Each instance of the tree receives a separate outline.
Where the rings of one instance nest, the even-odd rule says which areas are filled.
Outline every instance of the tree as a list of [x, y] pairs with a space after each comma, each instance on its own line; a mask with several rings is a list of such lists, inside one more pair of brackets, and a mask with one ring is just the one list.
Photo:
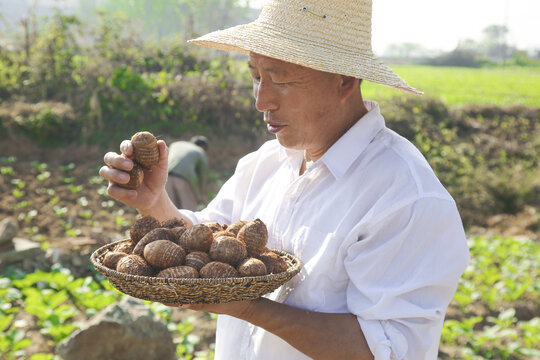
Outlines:
[[484, 37], [483, 41], [483, 45], [485, 49], [486, 54], [492, 61], [501, 62], [513, 56], [515, 49], [509, 46], [507, 43], [506, 37], [509, 31], [507, 27], [502, 25], [490, 25], [483, 30]]
[[[182, 34], [183, 37], [190, 38], [197, 34], [203, 33], [235, 25], [246, 20], [248, 13], [247, 3], [240, 0], [162, 0], [158, 1], [148, 0], [104, 0], [99, 7], [111, 12], [119, 12], [125, 14], [130, 21], [138, 24], [142, 35], [147, 38], [153, 36], [160, 40], [172, 34]], [[80, 0], [80, 8], [85, 7], [85, 11], [88, 11], [88, 1]]]

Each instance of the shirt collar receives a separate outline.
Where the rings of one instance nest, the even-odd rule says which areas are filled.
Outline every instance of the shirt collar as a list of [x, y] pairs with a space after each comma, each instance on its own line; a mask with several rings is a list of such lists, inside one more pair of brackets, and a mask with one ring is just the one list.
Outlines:
[[[385, 122], [383, 117], [380, 113], [378, 102], [365, 100], [364, 104], [369, 111], [358, 121], [343, 135], [330, 148], [319, 160], [325, 165], [337, 180], [345, 174], [352, 164], [365, 149], [379, 131], [385, 127]], [[293, 167], [300, 166], [303, 159], [303, 150], [290, 149], [280, 146], [279, 157], [280, 162], [287, 159]]]
[[385, 122], [380, 110], [378, 103], [371, 101], [363, 101], [368, 111], [359, 121], [358, 121], [342, 136], [334, 143], [320, 159], [326, 166], [336, 179], [341, 178], [348, 170], [352, 164], [366, 148], [380, 130], [385, 127]]

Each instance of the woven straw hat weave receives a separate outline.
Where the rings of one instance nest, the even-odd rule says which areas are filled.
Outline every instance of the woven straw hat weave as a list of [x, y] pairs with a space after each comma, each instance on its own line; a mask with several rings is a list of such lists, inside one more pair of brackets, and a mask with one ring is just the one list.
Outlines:
[[372, 0], [267, 0], [257, 20], [250, 23], [210, 33], [188, 42], [212, 48], [246, 54], [251, 52], [321, 71], [356, 77], [384, 85], [410, 94], [419, 95], [424, 94], [412, 87], [374, 56], [371, 45], [371, 24]]

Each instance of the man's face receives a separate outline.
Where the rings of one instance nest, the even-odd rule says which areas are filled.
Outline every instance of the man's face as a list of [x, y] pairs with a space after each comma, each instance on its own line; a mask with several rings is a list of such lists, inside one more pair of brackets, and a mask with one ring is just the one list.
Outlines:
[[251, 54], [248, 62], [253, 82], [253, 92], [256, 102], [256, 109], [264, 113], [264, 120], [267, 125], [268, 131], [275, 134], [280, 144], [288, 148], [306, 150], [312, 155], [319, 157], [342, 135], [343, 124], [339, 121], [340, 99], [340, 76], [319, 71], [256, 54]]

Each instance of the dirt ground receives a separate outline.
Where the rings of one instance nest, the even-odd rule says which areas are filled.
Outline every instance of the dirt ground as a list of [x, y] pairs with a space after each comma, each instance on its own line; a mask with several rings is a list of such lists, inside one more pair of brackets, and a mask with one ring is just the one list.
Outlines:
[[[130, 226], [136, 218], [137, 212], [111, 199], [104, 194], [106, 183], [99, 180], [98, 170], [103, 164], [102, 160], [105, 152], [118, 150], [86, 146], [71, 146], [59, 149], [41, 148], [21, 136], [10, 138], [0, 138], [0, 168], [4, 169], [0, 178], [0, 220], [6, 217], [11, 217], [17, 220], [19, 225], [18, 237], [50, 242], [50, 246], [74, 254], [89, 254], [98, 247], [106, 243], [125, 238]], [[539, 241], [540, 225], [540, 209], [529, 207], [517, 214], [503, 214], [491, 217], [488, 222], [489, 227], [470, 227], [469, 234], [482, 235], [522, 236]], [[215, 136], [210, 138], [209, 161], [213, 174], [232, 174], [238, 158], [261, 145], [238, 138], [222, 138]], [[201, 348], [207, 348], [214, 341], [215, 321], [207, 314], [201, 314], [187, 310], [179, 310], [174, 316], [179, 320], [187, 316], [195, 317], [195, 333], [201, 337]], [[37, 351], [54, 346], [49, 342], [43, 341]], [[211, 191], [217, 191], [221, 181], [217, 180], [211, 183]], [[450, 309], [448, 316], [453, 317], [459, 316]], [[14, 157], [15, 161], [11, 161], [8, 157]], [[17, 187], [21, 192], [14, 191]], [[163, 137], [167, 142], [171, 140]]]
[[[78, 257], [83, 259], [79, 267], [71, 271], [79, 276], [89, 275], [89, 255], [101, 245], [126, 238], [131, 224], [136, 220], [138, 212], [113, 200], [105, 194], [106, 183], [99, 178], [98, 171], [103, 164], [103, 156], [106, 151], [118, 151], [118, 147], [109, 149], [86, 146], [72, 146], [58, 149], [42, 148], [23, 137], [13, 135], [9, 138], [0, 138], [0, 166], [3, 170], [0, 177], [0, 220], [9, 217], [17, 220], [19, 226], [18, 237], [41, 242], [46, 240], [52, 248], [57, 249], [68, 256]], [[214, 178], [232, 173], [239, 158], [246, 153], [256, 148], [258, 144], [235, 138], [223, 139], [209, 136], [210, 146], [208, 151], [209, 165]], [[199, 350], [207, 350], [214, 341], [215, 323], [209, 314], [179, 309], [173, 312], [173, 320], [180, 321], [187, 317], [193, 318], [194, 333], [201, 338]], [[33, 343], [27, 350], [27, 356], [34, 353], [54, 351], [54, 344], [41, 335], [38, 328], [32, 325], [31, 315], [26, 319], [30, 325], [27, 335], [32, 336]], [[209, 185], [211, 192], [216, 192], [220, 183], [220, 179], [213, 179]], [[173, 140], [161, 135], [168, 144]], [[16, 189], [22, 192], [17, 194]]]

